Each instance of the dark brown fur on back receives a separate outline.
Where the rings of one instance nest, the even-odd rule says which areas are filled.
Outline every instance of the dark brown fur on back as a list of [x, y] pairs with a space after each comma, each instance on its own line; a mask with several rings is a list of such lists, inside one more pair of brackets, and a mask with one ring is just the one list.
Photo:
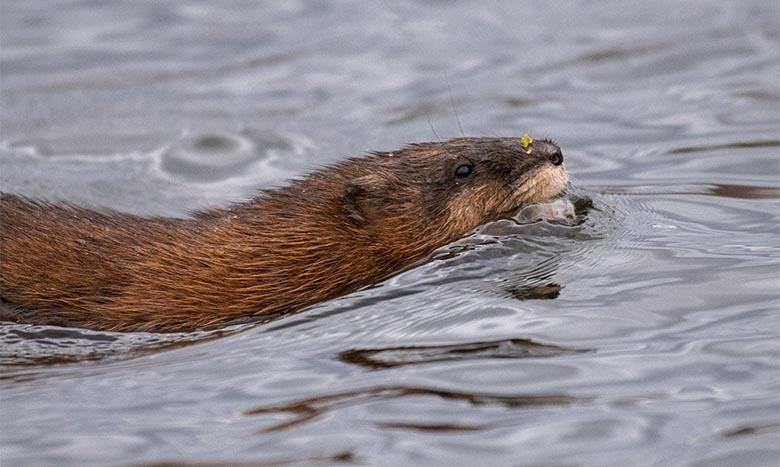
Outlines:
[[[395, 153], [379, 153], [349, 160], [230, 208], [199, 213], [190, 219], [143, 218], [114, 212], [100, 213], [73, 207], [51, 205], [10, 195], [0, 196], [0, 293], [7, 318], [28, 322], [114, 330], [186, 331], [247, 317], [294, 311], [382, 280], [484, 222], [505, 217], [523, 205], [548, 199], [560, 193], [567, 183], [565, 170], [555, 158], [561, 152], [552, 142], [534, 141], [530, 155], [517, 138], [461, 138], [440, 143], [415, 144]], [[468, 177], [456, 177], [457, 167], [468, 164], [474, 169]]]

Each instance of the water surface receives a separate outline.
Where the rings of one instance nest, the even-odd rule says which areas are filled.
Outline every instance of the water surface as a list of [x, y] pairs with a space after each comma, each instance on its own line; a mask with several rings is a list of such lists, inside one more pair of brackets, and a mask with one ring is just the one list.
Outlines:
[[554, 138], [563, 148], [579, 208], [577, 222], [495, 223], [440, 251], [430, 260], [379, 285], [268, 324], [189, 334], [108, 333], [7, 323], [0, 325], [0, 457], [3, 465], [153, 465], [160, 462], [268, 465], [394, 465], [771, 466], [780, 463], [780, 41], [780, 13], [775, 1], [441, 2], [175, 2], [5, 1], [0, 4], [0, 191], [148, 215], [185, 216], [194, 209], [225, 204], [346, 156], [461, 135], [523, 135]]

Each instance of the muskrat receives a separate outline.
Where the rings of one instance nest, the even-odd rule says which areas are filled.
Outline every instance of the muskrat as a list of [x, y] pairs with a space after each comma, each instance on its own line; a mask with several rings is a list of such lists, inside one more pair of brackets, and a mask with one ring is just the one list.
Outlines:
[[550, 140], [533, 140], [525, 138], [457, 138], [441, 142], [413, 144], [395, 152], [377, 152], [331, 165], [281, 188], [261, 192], [256, 198], [221, 209], [203, 210], [186, 219], [148, 218], [116, 212], [97, 212], [67, 205], [55, 205], [10, 195], [0, 196], [0, 298], [7, 305], [0, 307], [3, 318], [36, 324], [62, 325], [114, 331], [189, 331], [251, 317], [292, 312], [381, 281], [483, 223], [512, 216], [519, 208], [560, 196], [569, 183], [559, 146]]

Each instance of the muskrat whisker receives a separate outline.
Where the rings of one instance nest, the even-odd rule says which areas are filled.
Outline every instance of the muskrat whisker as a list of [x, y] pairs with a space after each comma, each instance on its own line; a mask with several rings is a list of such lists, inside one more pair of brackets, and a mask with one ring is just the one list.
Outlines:
[[451, 105], [455, 114], [459, 129], [462, 137], [466, 137], [462, 127], [454, 101], [452, 91], [446, 70], [445, 72], [445, 80], [448, 89]]
[[449, 150], [446, 145], [442, 142], [435, 130], [430, 119], [430, 116], [428, 116], [428, 122], [431, 129], [433, 133], [440, 145], [444, 148], [445, 152], [454, 158], [456, 158], [456, 156], [451, 152]]

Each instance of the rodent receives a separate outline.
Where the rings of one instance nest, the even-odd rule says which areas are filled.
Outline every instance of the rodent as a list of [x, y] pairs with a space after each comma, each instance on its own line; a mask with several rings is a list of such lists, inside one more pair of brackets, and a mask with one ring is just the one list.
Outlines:
[[253, 199], [224, 208], [199, 212], [187, 219], [147, 218], [116, 212], [97, 212], [71, 206], [51, 204], [7, 194], [0, 196], [0, 298], [4, 304], [1, 318], [21, 322], [79, 327], [112, 331], [190, 331], [254, 316], [292, 312], [381, 281], [483, 223], [509, 217], [521, 207], [560, 196], [569, 183], [560, 148], [550, 140], [462, 137], [439, 142], [413, 144], [392, 152], [378, 152], [344, 161], [312, 173], [284, 187], [261, 192]]

